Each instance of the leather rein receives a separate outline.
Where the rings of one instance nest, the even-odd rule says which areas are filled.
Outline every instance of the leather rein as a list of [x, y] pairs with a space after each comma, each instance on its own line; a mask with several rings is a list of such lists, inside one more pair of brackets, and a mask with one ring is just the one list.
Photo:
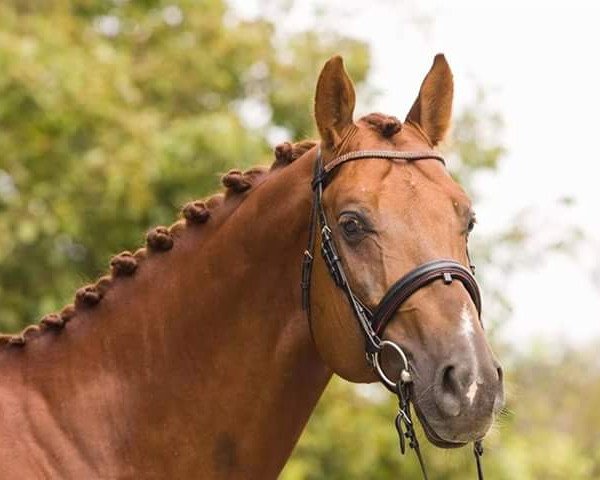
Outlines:
[[[401, 453], [405, 454], [405, 439], [409, 439], [409, 445], [416, 453], [424, 478], [428, 479], [411, 417], [410, 398], [412, 379], [407, 356], [398, 344], [381, 338], [386, 326], [404, 302], [416, 291], [437, 280], [441, 280], [447, 285], [456, 280], [463, 284], [475, 305], [481, 323], [481, 297], [478, 285], [473, 275], [474, 267], [467, 268], [459, 262], [449, 259], [433, 260], [419, 265], [399, 279], [391, 286], [376, 306], [372, 310], [353, 292], [336, 247], [323, 204], [323, 191], [329, 183], [332, 173], [344, 163], [362, 159], [377, 159], [412, 161], [434, 159], [445, 165], [444, 157], [434, 151], [411, 152], [386, 150], [367, 150], [355, 151], [339, 156], [324, 165], [320, 148], [316, 157], [312, 182], [313, 198], [310, 221], [308, 245], [305, 251], [302, 266], [302, 305], [307, 315], [312, 334], [310, 307], [310, 294], [311, 276], [318, 231], [321, 239], [321, 254], [335, 284], [345, 294], [364, 337], [367, 362], [374, 370], [381, 383], [399, 398], [399, 409], [395, 422], [399, 436]], [[385, 347], [392, 350], [401, 358], [404, 367], [397, 382], [390, 379], [381, 367], [380, 356]], [[475, 441], [473, 450], [477, 466], [478, 479], [483, 480], [481, 457], [483, 450], [481, 441]]]

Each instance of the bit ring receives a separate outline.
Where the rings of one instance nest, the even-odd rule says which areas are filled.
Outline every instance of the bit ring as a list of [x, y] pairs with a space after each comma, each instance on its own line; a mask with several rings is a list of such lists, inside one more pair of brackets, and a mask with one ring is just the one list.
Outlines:
[[390, 348], [396, 352], [403, 362], [404, 367], [400, 374], [400, 381], [404, 383], [410, 383], [412, 380], [409, 370], [408, 360], [404, 352], [399, 345], [394, 342], [388, 340], [384, 340], [380, 342], [381, 349], [375, 352], [372, 357], [372, 361], [374, 369], [380, 380], [388, 389], [394, 393], [396, 393], [397, 387], [397, 382], [392, 381], [386, 374], [383, 369], [380, 362], [380, 354], [386, 346]]

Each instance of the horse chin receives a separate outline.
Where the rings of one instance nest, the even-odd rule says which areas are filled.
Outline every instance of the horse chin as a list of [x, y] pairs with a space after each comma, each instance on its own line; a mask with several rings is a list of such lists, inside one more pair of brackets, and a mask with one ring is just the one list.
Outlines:
[[448, 440], [444, 438], [431, 426], [426, 417], [421, 410], [416, 404], [413, 404], [415, 411], [424, 431], [427, 438], [430, 443], [439, 448], [449, 449], [458, 448], [465, 446], [468, 443], [463, 441]]

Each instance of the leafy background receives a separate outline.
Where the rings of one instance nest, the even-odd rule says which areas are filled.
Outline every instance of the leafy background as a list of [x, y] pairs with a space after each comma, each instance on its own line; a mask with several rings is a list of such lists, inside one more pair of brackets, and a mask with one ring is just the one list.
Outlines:
[[[283, 36], [269, 19], [241, 20], [223, 0], [136, 1], [68, 0], [3, 0], [0, 7], [0, 328], [13, 332], [70, 302], [75, 288], [106, 271], [111, 254], [141, 245], [143, 233], [152, 225], [170, 223], [184, 202], [207, 195], [218, 187], [218, 174], [230, 168], [271, 162], [273, 140], [284, 135], [291, 140], [314, 136], [311, 108], [315, 79], [324, 60], [340, 52], [364, 99], [376, 94], [367, 82], [371, 57], [366, 44], [352, 37], [303, 31]], [[584, 350], [546, 351], [541, 347], [520, 353], [496, 340], [496, 348], [505, 363], [509, 396], [506, 410], [487, 442], [486, 473], [490, 479], [600, 479], [600, 420], [600, 363], [597, 358], [598, 346]], [[334, 379], [325, 393], [283, 474], [282, 479], [421, 478], [415, 458], [399, 456], [393, 421], [396, 405], [378, 386], [356, 386]], [[453, 172], [477, 199], [473, 177], [480, 171], [493, 172], [502, 160], [501, 118], [488, 107], [484, 91], [455, 118], [454, 138], [447, 145]], [[528, 248], [532, 234], [518, 217], [506, 231], [488, 238], [475, 237], [473, 246], [485, 291], [489, 336], [511, 311], [500, 286], [509, 279], [516, 263], [542, 257], [545, 252]], [[432, 479], [471, 479], [475, 473], [470, 451], [439, 451], [425, 444], [425, 455]], [[282, 15], [291, 2], [280, 2]]]

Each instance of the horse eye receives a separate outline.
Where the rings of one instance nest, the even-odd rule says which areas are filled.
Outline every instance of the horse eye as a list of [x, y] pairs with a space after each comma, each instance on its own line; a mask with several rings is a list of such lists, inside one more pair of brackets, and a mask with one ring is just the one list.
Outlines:
[[344, 234], [348, 239], [353, 240], [357, 238], [363, 231], [362, 225], [358, 219], [353, 217], [345, 217], [341, 222], [342, 229]]
[[475, 226], [476, 222], [476, 219], [473, 215], [469, 221], [467, 229], [467, 233], [471, 233]]

